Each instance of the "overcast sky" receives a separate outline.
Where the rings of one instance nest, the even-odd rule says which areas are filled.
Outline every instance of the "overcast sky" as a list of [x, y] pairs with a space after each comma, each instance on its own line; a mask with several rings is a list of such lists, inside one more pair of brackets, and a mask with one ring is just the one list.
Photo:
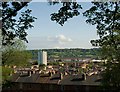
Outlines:
[[55, 22], [51, 21], [50, 16], [50, 14], [58, 11], [58, 10], [61, 6], [60, 4], [52, 6], [51, 6], [46, 2], [33, 2], [29, 4], [28, 8], [31, 9], [32, 9], [32, 15], [38, 18], [37, 19], [34, 24], [33, 22], [34, 28], [27, 30], [28, 34], [27, 38], [29, 42], [29, 43], [25, 45], [27, 45], [27, 49], [42, 49], [59, 48], [93, 48], [90, 42], [90, 40], [94, 39], [98, 39], [97, 34], [95, 27], [96, 26], [91, 26], [90, 24], [86, 24], [85, 20], [86, 18], [82, 16], [82, 12], [86, 11], [85, 10], [90, 8], [92, 4], [89, 2], [80, 2], [81, 6], [82, 4], [83, 9], [81, 10], [81, 14], [78, 16], [68, 20], [64, 25], [65, 26], [61, 26]]

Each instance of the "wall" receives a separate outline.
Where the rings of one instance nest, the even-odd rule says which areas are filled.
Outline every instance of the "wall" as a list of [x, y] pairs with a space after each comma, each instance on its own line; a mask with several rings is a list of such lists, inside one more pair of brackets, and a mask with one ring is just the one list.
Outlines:
[[[9, 92], [7, 91], [12, 92], [69, 92], [67, 91], [71, 92], [69, 91], [74, 92], [105, 92], [103, 90], [99, 89], [99, 86], [94, 86], [90, 85], [92, 86], [88, 85], [90, 86], [80, 85], [65, 85], [51, 84], [47, 84], [43, 83], [45, 84], [41, 83], [43, 84], [37, 83], [23, 83], [22, 86], [24, 88], [21, 89], [20, 87], [21, 83], [12, 83], [14, 84], [11, 88], [7, 89], [9, 88], [5, 89], [4, 88], [2, 92]], [[109, 92], [108, 90], [107, 92]]]

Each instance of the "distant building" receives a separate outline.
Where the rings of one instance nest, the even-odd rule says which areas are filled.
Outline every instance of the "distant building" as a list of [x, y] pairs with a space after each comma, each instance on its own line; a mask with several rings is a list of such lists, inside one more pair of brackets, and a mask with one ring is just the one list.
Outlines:
[[47, 52], [43, 51], [38, 51], [38, 65], [43, 65], [41, 64], [47, 65]]

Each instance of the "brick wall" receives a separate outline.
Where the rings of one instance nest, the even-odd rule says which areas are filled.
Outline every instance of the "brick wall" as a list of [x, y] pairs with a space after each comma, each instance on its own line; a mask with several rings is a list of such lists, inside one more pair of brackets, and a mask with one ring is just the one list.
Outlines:
[[23, 84], [19, 83], [13, 83], [14, 85], [10, 88], [5, 88], [1, 91], [4, 92], [69, 92], [67, 91], [71, 92], [69, 91], [74, 92], [102, 92], [102, 90], [100, 90], [98, 86], [91, 86], [77, 85], [61, 85], [53, 84], [49, 84], [41, 83], [43, 84], [37, 83], [21, 83]]

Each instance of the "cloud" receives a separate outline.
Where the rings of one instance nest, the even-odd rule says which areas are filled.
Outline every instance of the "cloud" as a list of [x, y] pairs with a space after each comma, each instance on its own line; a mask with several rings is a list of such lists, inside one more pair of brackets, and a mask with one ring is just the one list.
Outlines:
[[72, 41], [72, 39], [63, 35], [57, 35], [54, 37], [48, 37], [48, 41], [54, 42], [60, 44], [64, 44]]

